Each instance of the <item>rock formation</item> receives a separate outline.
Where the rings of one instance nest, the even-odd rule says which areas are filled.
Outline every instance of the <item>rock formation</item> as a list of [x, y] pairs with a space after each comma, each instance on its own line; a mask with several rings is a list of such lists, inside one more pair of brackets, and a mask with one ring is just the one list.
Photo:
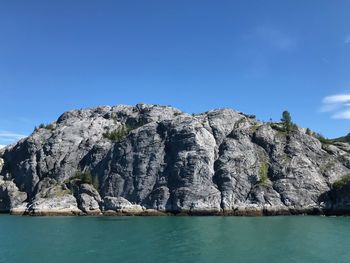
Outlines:
[[0, 150], [0, 211], [13, 213], [38, 215], [47, 214], [154, 214], [158, 213], [252, 215], [303, 214], [344, 214], [350, 212], [350, 184], [347, 176], [350, 172], [350, 145], [346, 142], [321, 142], [303, 128], [296, 127], [291, 131], [286, 131], [280, 123], [262, 123], [251, 116], [229, 109], [212, 110], [205, 113], [191, 115], [174, 108], [156, 105], [139, 104], [135, 106], [119, 106], [69, 111], [60, 116], [56, 122], [36, 129], [30, 136]]

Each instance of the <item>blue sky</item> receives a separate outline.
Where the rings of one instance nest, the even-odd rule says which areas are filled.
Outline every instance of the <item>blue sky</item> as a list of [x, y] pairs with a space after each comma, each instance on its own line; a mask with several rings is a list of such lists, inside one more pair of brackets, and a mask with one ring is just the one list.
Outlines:
[[350, 1], [327, 1], [323, 0], [297, 1], [220, 1], [192, 0], [96, 1], [29, 1], [3, 0], [0, 4], [0, 144], [11, 143], [20, 137], [31, 133], [35, 125], [55, 121], [60, 114], [69, 109], [91, 107], [99, 105], [134, 104], [139, 102], [172, 105], [188, 112], [201, 112], [214, 108], [229, 107], [256, 115], [260, 120], [279, 119], [282, 111], [286, 109], [290, 111], [295, 122], [330, 137], [340, 136], [350, 132], [350, 15]]

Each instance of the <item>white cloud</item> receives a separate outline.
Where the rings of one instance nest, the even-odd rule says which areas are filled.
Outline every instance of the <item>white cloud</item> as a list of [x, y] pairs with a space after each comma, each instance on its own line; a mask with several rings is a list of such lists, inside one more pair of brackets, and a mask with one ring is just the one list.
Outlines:
[[0, 131], [0, 136], [3, 137], [17, 138], [21, 139], [19, 138], [22, 138], [26, 137], [26, 135], [15, 133], [7, 131]]
[[340, 104], [326, 104], [324, 103], [321, 107], [320, 111], [323, 112], [331, 112], [336, 110], [342, 107], [342, 105]]
[[0, 143], [9, 143], [7, 144], [13, 143], [21, 139], [26, 137], [26, 135], [21, 134], [8, 131], [0, 131]]
[[326, 104], [333, 104], [346, 103], [350, 102], [350, 94], [338, 94], [336, 95], [328, 96], [323, 99], [323, 103]]
[[281, 31], [271, 27], [266, 26], [263, 26], [256, 28], [256, 33], [259, 38], [267, 44], [273, 47], [282, 51], [287, 51], [292, 50], [296, 48], [297, 42], [296, 38], [289, 35]]
[[337, 119], [350, 119], [350, 110], [348, 109], [349, 110], [340, 111], [336, 113], [333, 116], [332, 114], [332, 118]]
[[321, 110], [323, 112], [334, 112], [332, 116], [333, 119], [350, 119], [350, 109], [347, 108], [350, 106], [350, 94], [337, 94], [325, 97], [322, 101], [322, 105]]
[[344, 42], [346, 44], [350, 44], [350, 35], [347, 35]]

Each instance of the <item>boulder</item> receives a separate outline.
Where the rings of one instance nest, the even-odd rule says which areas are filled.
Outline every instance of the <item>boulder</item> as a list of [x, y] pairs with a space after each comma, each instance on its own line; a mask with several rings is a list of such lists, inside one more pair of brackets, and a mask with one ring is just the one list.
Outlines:
[[108, 211], [109, 210], [120, 212], [133, 213], [139, 213], [143, 212], [144, 208], [142, 206], [135, 204], [133, 204], [124, 198], [122, 197], [105, 197], [103, 201], [103, 204], [104, 210]]
[[3, 180], [3, 176], [0, 176], [0, 212], [10, 212], [10, 210], [21, 205], [27, 198], [27, 194], [24, 192], [19, 191], [18, 187], [16, 186], [14, 182], [10, 181]]

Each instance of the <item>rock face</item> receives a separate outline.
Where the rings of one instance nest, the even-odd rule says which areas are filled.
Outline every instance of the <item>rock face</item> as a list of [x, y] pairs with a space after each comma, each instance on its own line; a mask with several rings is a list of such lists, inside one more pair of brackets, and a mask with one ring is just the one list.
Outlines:
[[123, 212], [130, 213], [138, 213], [143, 211], [144, 209], [142, 206], [135, 204], [130, 203], [129, 201], [122, 197], [109, 197], [109, 196], [104, 198], [104, 210], [109, 211]]
[[250, 116], [228, 109], [213, 110], [202, 114], [190, 115], [171, 107], [140, 104], [133, 106], [100, 107], [93, 109], [67, 111], [50, 125], [36, 129], [30, 136], [0, 151], [0, 211], [6, 212], [36, 214], [99, 214], [105, 211], [123, 212], [133, 214], [148, 211], [197, 214], [222, 214], [243, 215], [307, 213], [323, 213], [350, 212], [348, 184], [334, 190], [333, 184], [350, 173], [350, 145], [346, 142], [322, 143], [299, 127], [288, 133], [282, 129], [280, 124], [263, 123]]
[[17, 207], [21, 205], [27, 199], [27, 195], [25, 192], [21, 192], [13, 182], [8, 180], [4, 181], [2, 176], [0, 176], [0, 212], [6, 212], [16, 208]]

